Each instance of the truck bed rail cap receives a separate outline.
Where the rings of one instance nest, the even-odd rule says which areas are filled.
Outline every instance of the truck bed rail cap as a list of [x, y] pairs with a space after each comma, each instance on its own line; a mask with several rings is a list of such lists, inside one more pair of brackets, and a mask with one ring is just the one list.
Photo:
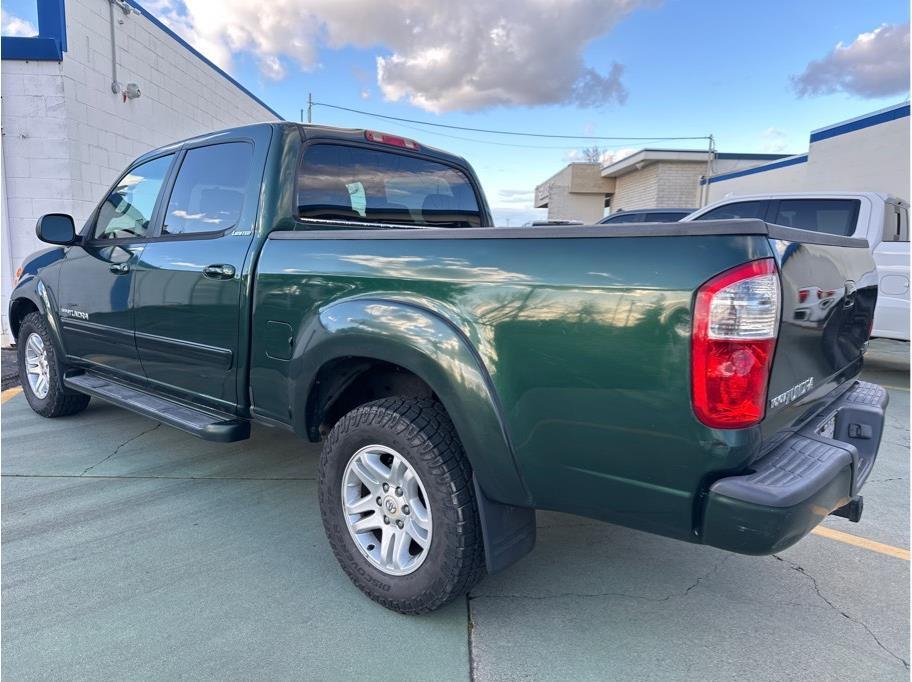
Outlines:
[[[577, 238], [658, 237], [736, 235], [753, 235], [798, 242], [858, 248], [867, 248], [867, 240], [827, 234], [768, 224], [758, 219], [729, 219], [730, 220], [695, 221], [684, 223], [649, 223], [579, 226], [448, 228], [362, 223], [352, 221], [304, 220], [298, 222], [302, 229], [274, 231], [269, 234], [269, 239], [332, 240], [416, 240], [439, 239], [532, 239]], [[331, 228], [344, 225], [343, 230]]]

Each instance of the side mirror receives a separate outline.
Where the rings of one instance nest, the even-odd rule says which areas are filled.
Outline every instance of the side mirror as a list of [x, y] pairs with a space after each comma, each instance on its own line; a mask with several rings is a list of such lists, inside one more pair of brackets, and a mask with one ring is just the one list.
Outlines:
[[39, 240], [50, 244], [63, 245], [71, 245], [77, 241], [75, 226], [72, 217], [66, 214], [54, 213], [43, 215], [38, 221], [36, 227], [36, 234]]

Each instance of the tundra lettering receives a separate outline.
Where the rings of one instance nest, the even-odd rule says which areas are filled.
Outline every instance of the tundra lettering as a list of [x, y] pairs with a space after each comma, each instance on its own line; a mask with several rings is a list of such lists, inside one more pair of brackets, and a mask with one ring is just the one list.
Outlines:
[[775, 408], [790, 403], [809, 392], [813, 388], [814, 382], [813, 376], [805, 380], [770, 400], [770, 407]]

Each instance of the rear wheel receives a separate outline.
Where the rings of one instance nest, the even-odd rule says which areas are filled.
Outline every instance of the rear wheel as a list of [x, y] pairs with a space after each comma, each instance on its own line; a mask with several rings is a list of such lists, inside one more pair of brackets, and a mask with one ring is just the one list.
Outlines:
[[434, 610], [469, 590], [484, 574], [484, 556], [479, 518], [472, 485], [471, 470], [450, 419], [439, 403], [424, 399], [389, 398], [362, 405], [343, 417], [329, 433], [320, 460], [320, 505], [324, 526], [335, 556], [352, 581], [373, 600], [400, 613], [415, 614]]
[[28, 403], [35, 412], [46, 417], [58, 417], [74, 414], [85, 409], [90, 400], [89, 396], [65, 389], [62, 382], [63, 370], [45, 320], [38, 312], [27, 314], [20, 325], [18, 351], [19, 377]]

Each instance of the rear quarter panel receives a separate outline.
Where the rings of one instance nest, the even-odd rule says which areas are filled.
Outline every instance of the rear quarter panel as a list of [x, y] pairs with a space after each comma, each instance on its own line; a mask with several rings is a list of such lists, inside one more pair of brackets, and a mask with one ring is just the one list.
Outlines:
[[[363, 298], [406, 303], [446, 318], [475, 348], [484, 373], [489, 375], [528, 498], [499, 500], [584, 514], [686, 539], [691, 535], [696, 493], [708, 472], [735, 470], [758, 445], [759, 429], [730, 432], [709, 430], [696, 421], [690, 407], [689, 368], [690, 317], [693, 293], [700, 284], [717, 273], [748, 260], [770, 256], [769, 244], [764, 237], [743, 235], [550, 239], [320, 239], [268, 240], [259, 261], [254, 304], [251, 384], [256, 408], [271, 407], [274, 419], [301, 419], [281, 414], [295, 383], [309, 380], [294, 373], [295, 362], [270, 358], [265, 351], [266, 324], [278, 322], [289, 325], [299, 352], [308, 353], [308, 336], [323, 324], [319, 316], [339, 303]], [[468, 452], [474, 462], [486, 452]]]

